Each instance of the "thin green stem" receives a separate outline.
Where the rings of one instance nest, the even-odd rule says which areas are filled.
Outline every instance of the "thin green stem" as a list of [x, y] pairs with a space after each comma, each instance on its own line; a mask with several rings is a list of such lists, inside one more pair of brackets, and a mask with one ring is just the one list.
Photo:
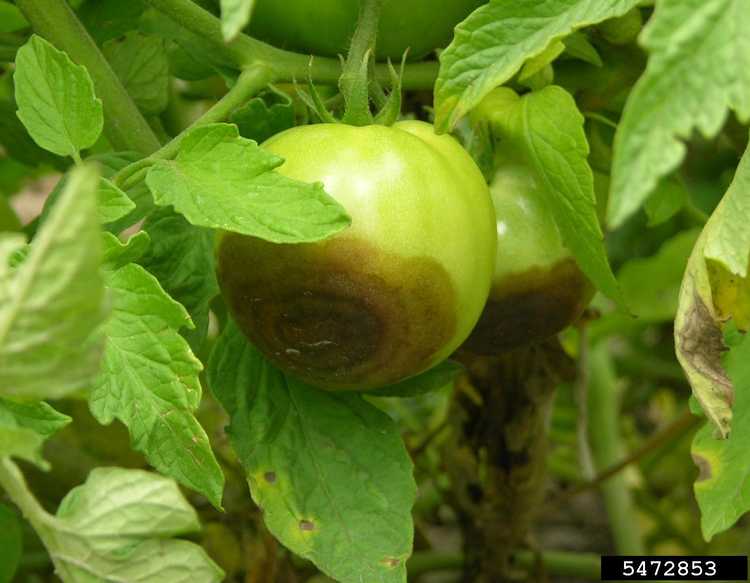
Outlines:
[[[221, 24], [219, 19], [190, 0], [147, 0], [151, 6], [187, 30], [196, 34], [213, 45], [217, 52], [227, 57], [240, 69], [253, 65], [262, 65], [274, 72], [274, 80], [289, 82], [310, 77], [316, 82], [336, 84], [342, 72], [340, 62], [334, 59], [319, 57], [312, 59], [308, 56], [278, 49], [241, 33], [229, 43], [225, 43], [221, 31]], [[405, 70], [402, 85], [404, 89], [430, 89], [434, 85], [438, 71], [438, 63], [434, 62], [408, 64]], [[387, 66], [382, 64], [375, 67], [375, 77], [384, 84], [390, 83], [390, 72]]]
[[40, 537], [44, 543], [44, 532], [48, 524], [53, 517], [46, 512], [30, 491], [23, 475], [17, 465], [9, 457], [1, 457], [0, 462], [0, 484], [14, 504], [18, 507]]
[[187, 133], [197, 127], [225, 120], [231, 112], [245, 103], [253, 96], [257, 94], [273, 80], [273, 74], [270, 68], [260, 65], [255, 65], [242, 71], [236, 82], [227, 93], [189, 127], [182, 132], [149, 158], [166, 159], [173, 157], [179, 149], [179, 144]]
[[[597, 412], [589, 420], [589, 434], [592, 451], [597, 471], [601, 472], [613, 466], [625, 457], [625, 453], [619, 429], [620, 413], [619, 393], [617, 389], [617, 378], [612, 360], [607, 350], [607, 345], [603, 343], [590, 350], [591, 380], [589, 390], [589, 410]], [[644, 555], [644, 548], [637, 521], [635, 508], [629, 487], [623, 474], [618, 473], [600, 485], [617, 552], [621, 554]]]
[[61, 0], [17, 0], [17, 5], [37, 33], [68, 54], [74, 62], [86, 67], [93, 80], [97, 96], [102, 100], [104, 108], [104, 132], [111, 143], [117, 150], [131, 150], [146, 155], [150, 154], [159, 148], [160, 144], [150, 127], [137, 108], [118, 78], [93, 40], [65, 1]]
[[383, 0], [360, 0], [360, 13], [358, 23], [354, 33], [346, 62], [339, 82], [339, 86], [346, 103], [344, 121], [353, 125], [372, 125], [373, 119], [369, 106], [369, 64], [374, 54], [380, 14]]
[[[512, 563], [516, 566], [532, 572], [539, 566], [549, 574], [559, 577], [573, 577], [588, 580], [600, 580], [600, 556], [590, 553], [582, 553], [555, 551], [546, 551], [539, 554], [526, 550], [512, 552]], [[464, 565], [464, 556], [459, 553], [443, 553], [430, 551], [414, 552], [407, 564], [410, 577], [417, 577], [423, 574], [443, 570], [461, 570]]]

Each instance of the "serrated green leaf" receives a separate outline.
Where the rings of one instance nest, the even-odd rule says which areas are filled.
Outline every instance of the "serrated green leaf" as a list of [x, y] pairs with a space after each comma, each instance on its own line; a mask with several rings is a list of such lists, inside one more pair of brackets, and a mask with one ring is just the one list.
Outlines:
[[[156, 211], [147, 218], [143, 226], [144, 231], [148, 233], [153, 243], [148, 251], [140, 261], [141, 265], [157, 278], [167, 293], [186, 308], [195, 326], [192, 330], [183, 331], [183, 334], [195, 352], [201, 347], [208, 331], [210, 301], [219, 293], [214, 264], [214, 235], [211, 230], [191, 225], [181, 216], [168, 207]], [[180, 261], [175, 261], [175, 257], [179, 257]]]
[[518, 76], [518, 81], [523, 81], [527, 80], [544, 69], [548, 65], [552, 63], [565, 50], [565, 46], [561, 41], [557, 40], [549, 44], [546, 49], [539, 54], [527, 60], [522, 67]]
[[232, 231], [261, 238], [275, 243], [292, 243], [317, 241], [336, 233], [348, 226], [350, 220], [342, 206], [324, 192], [321, 183], [307, 184], [284, 177], [271, 171], [282, 163], [282, 159], [259, 148], [255, 142], [239, 137], [237, 126], [226, 124], [211, 124], [198, 127], [188, 132], [180, 144], [180, 149], [175, 160], [160, 160], [149, 170], [146, 180], [157, 204], [164, 206], [171, 205], [193, 225]]
[[253, 8], [255, 0], [221, 0], [221, 23], [222, 32], [225, 42], [233, 40], [240, 31], [248, 24]]
[[137, 262], [146, 252], [151, 242], [148, 234], [143, 231], [139, 231], [130, 237], [126, 242], [122, 242], [119, 238], [109, 233], [103, 233], [103, 264], [105, 269], [116, 270], [128, 264]]
[[664, 0], [658, 3], [654, 15], [642, 32], [641, 41], [650, 54], [646, 71], [634, 87], [627, 102], [615, 139], [608, 221], [615, 228], [639, 208], [656, 186], [660, 178], [675, 169], [684, 158], [685, 146], [681, 140], [688, 137], [695, 128], [709, 138], [717, 134], [731, 109], [743, 120], [750, 120], [750, 38], [745, 32], [750, 29], [750, 4], [745, 0]]
[[92, 413], [102, 424], [110, 424], [116, 417], [128, 427], [134, 449], [144, 454], [149, 462], [162, 473], [203, 494], [217, 507], [221, 506], [224, 476], [213, 454], [206, 433], [193, 415], [201, 400], [201, 388], [198, 376], [202, 366], [178, 331], [182, 326], [192, 326], [188, 312], [165, 293], [155, 278], [138, 265], [129, 264], [107, 274], [106, 282], [112, 297], [112, 315], [104, 330], [107, 340], [101, 372], [92, 384], [89, 402]]
[[0, 583], [11, 583], [21, 560], [23, 545], [23, 535], [20, 520], [15, 510], [4, 504], [0, 504]]
[[721, 357], [725, 349], [722, 330], [728, 320], [732, 320], [735, 325], [746, 330], [750, 322], [750, 280], [747, 273], [750, 254], [750, 243], [744, 231], [750, 218], [750, 150], [748, 149], [741, 160], [733, 181], [724, 197], [705, 226], [690, 257], [680, 291], [679, 303], [674, 329], [676, 354], [689, 380], [695, 396], [722, 437], [729, 435], [732, 422], [732, 406], [736, 392], [721, 363]]
[[62, 156], [77, 156], [81, 150], [93, 145], [101, 133], [103, 125], [103, 112], [101, 100], [96, 97], [92, 80], [84, 67], [73, 63], [67, 55], [39, 36], [33, 35], [18, 52], [16, 58], [16, 70], [14, 76], [16, 102], [18, 106], [17, 114], [36, 143], [44, 149]]
[[246, 104], [232, 112], [229, 120], [237, 126], [241, 136], [255, 141], [260, 144], [277, 133], [294, 126], [295, 120], [295, 112], [293, 102], [288, 96], [274, 92], [269, 92], [250, 100]]
[[435, 87], [435, 126], [440, 131], [450, 130], [494, 88], [508, 81], [521, 67], [525, 61], [542, 53], [551, 44], [565, 37], [576, 29], [624, 14], [637, 4], [639, 0], [555, 0], [544, 2], [533, 0], [491, 0], [487, 5], [482, 6], [456, 27], [453, 42], [440, 54], [440, 71]]
[[94, 468], [85, 484], [70, 491], [61, 503], [56, 516], [44, 522], [43, 537], [60, 577], [67, 583], [119, 582], [144, 583], [159, 581], [174, 583], [217, 583], [223, 579], [223, 572], [209, 558], [201, 547], [191, 542], [167, 538], [197, 532], [200, 527], [196, 512], [185, 500], [174, 481], [145, 471], [114, 468]]
[[593, 65], [599, 67], [603, 66], [602, 60], [596, 48], [592, 45], [587, 36], [583, 32], [577, 31], [569, 35], [562, 40], [565, 47], [565, 54], [571, 57]]
[[710, 230], [707, 235], [705, 252], [706, 258], [721, 264], [730, 272], [745, 279], [748, 274], [748, 263], [750, 259], [750, 230], [747, 225], [750, 220], [750, 145], [740, 162], [728, 191], [722, 201], [720, 215], [722, 221], [721, 228], [715, 228]]
[[[106, 178], [100, 176], [96, 190], [97, 196], [97, 217], [100, 224], [108, 224], [119, 220], [133, 211], [137, 205], [125, 193]], [[47, 198], [39, 218], [40, 225], [44, 224], [49, 217], [50, 213], [67, 184], [68, 176], [64, 175], [58, 182], [53, 190]]]
[[0, 394], [30, 398], [58, 398], [86, 387], [99, 368], [102, 338], [99, 330], [107, 312], [104, 288], [100, 273], [101, 257], [100, 229], [97, 223], [95, 189], [98, 179], [96, 172], [92, 167], [84, 166], [74, 170], [47, 221], [38, 232], [23, 263], [11, 275], [8, 265], [0, 262]]
[[131, 31], [124, 36], [109, 41], [103, 45], [102, 52], [137, 106], [144, 114], [153, 115], [161, 113], [167, 107], [169, 83], [169, 69], [164, 40], [158, 37], [145, 35], [136, 31]]
[[244, 338], [231, 322], [218, 341], [211, 358], [208, 371], [209, 386], [231, 416], [230, 439], [245, 469], [253, 498], [264, 511], [264, 519], [271, 532], [292, 551], [313, 561], [319, 569], [343, 583], [406, 583], [405, 562], [411, 552], [413, 531], [411, 512], [416, 490], [412, 474], [412, 465], [396, 426], [386, 415], [354, 393], [320, 391], [288, 378], [270, 365]]
[[750, 510], [750, 490], [747, 486], [750, 475], [750, 399], [750, 341], [746, 338], [740, 345], [731, 349], [725, 358], [725, 364], [728, 376], [736, 389], [736, 400], [734, 404], [733, 431], [726, 440], [716, 439], [714, 426], [708, 422], [697, 432], [693, 441], [691, 454], [700, 471], [694, 486], [696, 499], [701, 511], [701, 528], [706, 541], [734, 525], [741, 516]]
[[[135, 224], [149, 214], [155, 206], [150, 192], [144, 181], [138, 181], [133, 186], [128, 188], [126, 194], [129, 199], [134, 203], [135, 207], [130, 213], [108, 224], [107, 228], [113, 233], [117, 233]], [[86, 161], [95, 161], [101, 165], [103, 177], [109, 179], [125, 167], [141, 159], [143, 155], [133, 152], [112, 152], [89, 157]]]
[[108, 224], [118, 220], [132, 212], [136, 207], [135, 203], [119, 188], [106, 178], [100, 178], [97, 191], [98, 203], [97, 208], [99, 220], [102, 224]]
[[533, 171], [545, 205], [552, 209], [566, 247], [572, 251], [582, 270], [604, 294], [618, 302], [622, 301], [621, 293], [608, 262], [603, 242], [603, 234], [597, 217], [593, 175], [587, 161], [589, 151], [584, 130], [584, 120], [573, 99], [562, 87], [550, 86], [540, 91], [530, 93], [518, 98], [508, 89], [497, 90], [509, 95], [504, 110], [496, 121], [502, 138], [509, 141]]
[[626, 262], [618, 273], [618, 278], [629, 309], [641, 322], [665, 322], [673, 320], [677, 310], [679, 290], [688, 259], [699, 235], [699, 231], [694, 229], [681, 232], [665, 242], [654, 256], [643, 258], [635, 258]]
[[685, 206], [689, 199], [689, 194], [685, 186], [675, 179], [664, 179], [659, 185], [654, 192], [647, 200], [644, 208], [648, 218], [648, 226], [653, 227], [662, 224], [671, 218]]
[[47, 438], [70, 422], [71, 418], [58, 412], [50, 406], [43, 402], [29, 403], [21, 403], [6, 399], [0, 398], [0, 457], [13, 456], [33, 463], [43, 469], [48, 469], [49, 465], [42, 457], [42, 445]]
[[410, 378], [393, 385], [386, 386], [370, 392], [367, 394], [376, 397], [413, 397], [421, 395], [441, 389], [453, 382], [459, 374], [464, 371], [464, 367], [460, 363], [449, 360], [445, 360], [427, 371], [415, 377]]

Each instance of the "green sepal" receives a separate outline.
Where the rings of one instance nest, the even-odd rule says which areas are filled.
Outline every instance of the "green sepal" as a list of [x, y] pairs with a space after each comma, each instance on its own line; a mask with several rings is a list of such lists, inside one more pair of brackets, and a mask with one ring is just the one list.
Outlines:
[[401, 92], [403, 75], [406, 57], [406, 53], [404, 53], [401, 63], [399, 71], [397, 72], [390, 61], [388, 63], [391, 80], [391, 90], [385, 103], [375, 117], [374, 122], [381, 125], [390, 126], [394, 124], [398, 119], [401, 112], [402, 97]]

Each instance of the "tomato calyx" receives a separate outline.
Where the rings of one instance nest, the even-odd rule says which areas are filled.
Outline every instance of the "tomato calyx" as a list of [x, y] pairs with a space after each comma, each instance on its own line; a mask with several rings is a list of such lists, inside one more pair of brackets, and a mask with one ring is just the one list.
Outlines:
[[[407, 53], [403, 55], [400, 71], [396, 71], [392, 64], [388, 62], [391, 79], [391, 89], [388, 95], [370, 73], [375, 63], [374, 55], [379, 18], [384, 0], [362, 0], [359, 19], [338, 85], [345, 104], [345, 111], [340, 121], [327, 109], [309, 76], [308, 85], [309, 96], [300, 91], [301, 98], [324, 123], [344, 123], [356, 126], [363, 126], [376, 124], [390, 126], [397, 121], [401, 107], [401, 81]], [[374, 115], [371, 109], [372, 102], [380, 109]]]

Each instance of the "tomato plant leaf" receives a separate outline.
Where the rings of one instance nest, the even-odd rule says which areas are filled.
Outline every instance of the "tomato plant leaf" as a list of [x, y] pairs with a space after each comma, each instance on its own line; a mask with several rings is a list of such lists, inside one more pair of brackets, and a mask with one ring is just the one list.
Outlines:
[[295, 120], [295, 114], [293, 102], [289, 96], [277, 91], [268, 91], [263, 94], [250, 100], [244, 105], [232, 112], [229, 120], [237, 126], [241, 136], [261, 143], [277, 133], [294, 126]]
[[[126, 228], [131, 226], [148, 215], [155, 207], [151, 193], [144, 181], [138, 181], [127, 189], [126, 195], [135, 206], [132, 211], [121, 217], [107, 222], [107, 228], [114, 233], [118, 233]], [[116, 173], [132, 163], [137, 161], [143, 157], [135, 152], [109, 152], [88, 157], [86, 161], [95, 161], [101, 166], [103, 178], [111, 179]]]
[[114, 468], [94, 468], [84, 484], [70, 491], [62, 501], [56, 515], [45, 521], [41, 533], [59, 574], [66, 583], [88, 583], [94, 581], [113, 581], [146, 582], [153, 581], [218, 583], [224, 578], [221, 569], [213, 563], [200, 546], [188, 541], [170, 539], [174, 537], [197, 532], [200, 526], [196, 512], [185, 499], [174, 481], [145, 471]]
[[742, 515], [750, 510], [750, 491], [747, 486], [750, 475], [750, 449], [746, 446], [750, 440], [750, 342], [745, 336], [738, 345], [733, 346], [724, 359], [727, 375], [736, 389], [736, 400], [733, 407], [734, 415], [732, 432], [726, 440], [715, 439], [715, 426], [707, 422], [695, 435], [691, 450], [693, 458], [700, 471], [694, 486], [695, 495], [701, 511], [701, 529], [706, 540], [734, 525]]
[[[141, 265], [157, 278], [166, 292], [186, 308], [196, 328], [182, 331], [184, 336], [195, 352], [201, 347], [208, 329], [209, 315], [209, 303], [219, 292], [215, 274], [214, 257], [213, 231], [205, 228], [193, 226], [170, 208], [162, 208], [151, 214], [146, 220], [143, 227], [153, 242], [149, 250], [140, 261]], [[175, 261], [175, 257], [179, 257], [180, 261]]]
[[95, 190], [98, 178], [93, 167], [85, 166], [74, 170], [56, 204], [31, 245], [24, 261], [12, 273], [6, 261], [0, 261], [0, 394], [33, 398], [59, 398], [71, 392], [85, 388], [98, 370], [101, 353], [101, 335], [99, 331], [107, 312], [103, 281], [100, 275], [101, 253], [100, 229], [97, 223]]
[[318, 568], [342, 583], [392, 583], [406, 581], [405, 561], [411, 552], [413, 532], [411, 509], [416, 495], [412, 465], [396, 426], [389, 417], [354, 393], [320, 391], [287, 377], [267, 363], [231, 322], [218, 341], [210, 360], [208, 370], [209, 386], [231, 417], [230, 439], [245, 469], [252, 497], [263, 510], [267, 526], [276, 537], [294, 552], [313, 561]]
[[101, 133], [103, 125], [102, 101], [96, 97], [92, 80], [84, 67], [73, 63], [67, 55], [39, 36], [33, 35], [18, 52], [16, 59], [16, 70], [14, 75], [15, 93], [19, 117], [36, 143], [44, 149], [62, 156], [77, 156], [80, 151], [93, 145]]
[[642, 322], [665, 322], [673, 320], [677, 311], [679, 291], [686, 265], [699, 234], [699, 230], [691, 229], [679, 233], [665, 242], [653, 256], [642, 258], [634, 258], [624, 263], [617, 275], [629, 309]]
[[599, 53], [589, 40], [586, 34], [580, 31], [576, 31], [567, 36], [562, 40], [565, 47], [565, 55], [582, 61], [598, 67], [602, 67], [603, 63]]
[[228, 42], [235, 38], [244, 27], [248, 24], [253, 8], [255, 0], [221, 0], [220, 4], [221, 8], [222, 33], [225, 41]]
[[689, 193], [683, 184], [678, 180], [674, 178], [668, 178], [661, 181], [653, 193], [646, 201], [644, 209], [648, 217], [648, 227], [658, 226], [671, 218], [689, 203]]
[[69, 416], [60, 413], [44, 402], [16, 402], [11, 400], [0, 398], [0, 457], [14, 456], [35, 464], [43, 469], [49, 469], [49, 464], [43, 459], [41, 449], [45, 440], [72, 420]]
[[224, 477], [210, 447], [207, 435], [193, 414], [201, 399], [201, 388], [198, 376], [202, 366], [178, 331], [181, 326], [193, 326], [185, 309], [166, 294], [155, 278], [138, 265], [129, 264], [107, 273], [106, 282], [112, 297], [112, 315], [105, 328], [107, 340], [101, 373], [93, 382], [89, 402], [92, 413], [102, 424], [110, 424], [116, 417], [128, 427], [134, 449], [143, 453], [156, 469], [206, 496], [216, 506], [220, 508]]
[[145, 35], [136, 31], [132, 31], [123, 36], [106, 42], [101, 50], [137, 106], [144, 114], [153, 115], [160, 113], [166, 108], [168, 100], [169, 69], [164, 40], [155, 36]]
[[735, 391], [721, 363], [721, 356], [725, 349], [721, 327], [730, 319], [741, 330], [746, 331], [750, 325], [750, 282], [748, 278], [748, 262], [750, 258], [750, 240], [745, 232], [750, 214], [750, 147], [744, 155], [729, 189], [705, 226], [690, 258], [682, 284], [674, 331], [677, 356], [690, 381], [694, 394], [708, 417], [714, 424], [722, 437], [727, 437], [730, 430]]
[[158, 205], [171, 205], [193, 225], [227, 230], [258, 237], [276, 243], [294, 243], [320, 240], [344, 229], [350, 221], [341, 205], [325, 193], [321, 184], [307, 184], [284, 177], [271, 171], [283, 163], [282, 159], [259, 148], [255, 142], [239, 137], [237, 126], [226, 124], [211, 124], [192, 129], [182, 141], [176, 160], [160, 160], [149, 170], [146, 181]]
[[562, 39], [575, 30], [625, 13], [637, 4], [639, 0], [555, 0], [541, 3], [535, 0], [519, 0], [512, 2], [501, 0], [491, 0], [457, 26], [453, 42], [440, 54], [440, 71], [435, 87], [435, 126], [440, 131], [449, 131], [494, 88], [506, 82], [521, 68], [525, 61], [543, 53], [551, 44]]
[[125, 193], [109, 180], [105, 178], [100, 178], [99, 185], [97, 190], [98, 198], [98, 203], [97, 207], [99, 220], [103, 224], [108, 224], [118, 220], [127, 215], [136, 208], [135, 204]]
[[665, 0], [657, 5], [654, 15], [644, 29], [641, 38], [650, 55], [645, 73], [633, 88], [627, 103], [615, 139], [608, 221], [615, 228], [639, 208], [656, 186], [660, 178], [675, 169], [683, 159], [686, 148], [681, 139], [689, 138], [692, 130], [697, 129], [707, 137], [717, 135], [731, 108], [744, 120], [750, 119], [750, 40], [745, 33], [750, 27], [750, 5], [744, 0]]
[[128, 264], [137, 262], [146, 252], [151, 242], [149, 235], [143, 231], [139, 231], [130, 237], [127, 241], [123, 242], [116, 236], [109, 233], [103, 233], [103, 264], [105, 269], [116, 270]]
[[[97, 189], [97, 216], [99, 223], [106, 225], [117, 221], [132, 212], [136, 207], [135, 203], [120, 189], [109, 180], [100, 176]], [[64, 175], [58, 182], [53, 190], [47, 198], [39, 218], [40, 225], [45, 223], [67, 183], [68, 176]]]
[[623, 300], [618, 285], [609, 265], [603, 242], [603, 234], [597, 217], [593, 174], [587, 160], [589, 149], [584, 130], [584, 119], [578, 109], [572, 96], [559, 86], [549, 86], [542, 90], [508, 100], [504, 117], [496, 120], [506, 132], [505, 137], [516, 145], [535, 174], [545, 205], [552, 209], [566, 246], [572, 251], [583, 271], [603, 293], [619, 302]]

